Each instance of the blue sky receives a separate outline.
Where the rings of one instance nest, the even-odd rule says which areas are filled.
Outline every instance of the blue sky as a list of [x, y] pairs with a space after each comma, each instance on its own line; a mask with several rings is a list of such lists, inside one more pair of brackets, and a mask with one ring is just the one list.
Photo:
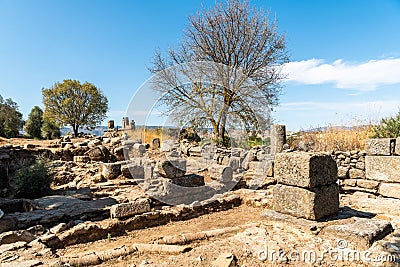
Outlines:
[[[75, 79], [92, 82], [102, 90], [108, 98], [110, 106], [109, 119], [115, 119], [119, 124], [134, 93], [150, 76], [148, 69], [156, 48], [164, 51], [178, 43], [187, 22], [187, 17], [201, 8], [213, 6], [216, 1], [176, 1], [145, 1], [59, 0], [55, 1], [47, 0], [24, 1], [16, 0], [0, 0], [0, 94], [17, 102], [25, 119], [34, 105], [41, 105], [41, 89], [64, 79]], [[274, 114], [276, 121], [287, 125], [288, 130], [296, 130], [333, 124], [353, 124], [357, 121], [375, 121], [379, 118], [397, 113], [400, 106], [400, 0], [337, 0], [333, 1], [251, 0], [251, 4], [269, 11], [277, 18], [279, 31], [286, 34], [291, 62], [283, 68], [289, 75], [282, 92], [279, 106]]]

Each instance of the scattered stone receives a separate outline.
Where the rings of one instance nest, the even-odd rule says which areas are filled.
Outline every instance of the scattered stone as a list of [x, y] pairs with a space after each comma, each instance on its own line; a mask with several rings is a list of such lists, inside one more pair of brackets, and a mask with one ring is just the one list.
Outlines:
[[396, 139], [390, 138], [372, 138], [370, 139], [366, 139], [366, 145], [365, 147], [367, 155], [385, 156], [389, 156], [394, 154], [395, 148]]
[[0, 234], [0, 244], [8, 244], [17, 242], [21, 241], [29, 243], [35, 239], [35, 236], [28, 231], [24, 230], [21, 230], [17, 231], [11, 231]]
[[79, 163], [86, 163], [90, 162], [90, 157], [88, 156], [74, 156], [73, 161]]
[[273, 209], [278, 212], [295, 216], [296, 217], [305, 218], [311, 220], [318, 220], [327, 216], [336, 214], [339, 210], [339, 189], [337, 184], [333, 184], [326, 186], [319, 187], [311, 189], [306, 189], [298, 187], [279, 184], [274, 186], [273, 197]]
[[204, 180], [204, 176], [202, 176], [195, 174], [192, 174], [180, 177], [179, 177], [172, 179], [171, 180], [172, 183], [180, 186], [187, 187], [195, 187], [204, 186], [205, 184]]
[[303, 152], [295, 152], [293, 153], [282, 153], [275, 155], [274, 169], [275, 177], [278, 183], [281, 183], [287, 185], [297, 186], [307, 188], [311, 188], [319, 186], [328, 185], [336, 182], [337, 178], [337, 166], [331, 155], [321, 154], [314, 154]]
[[122, 173], [125, 178], [132, 179], [132, 178], [137, 179], [144, 179], [145, 177], [145, 171], [143, 166], [135, 164], [131, 163], [133, 164], [122, 165], [121, 170]]
[[4, 212], [0, 209], [0, 219], [4, 216]]
[[100, 165], [101, 173], [105, 179], [109, 180], [117, 178], [121, 173], [121, 163], [119, 162], [115, 163], [103, 163]]
[[37, 266], [42, 265], [42, 262], [38, 260], [29, 260], [27, 261], [23, 261], [17, 262], [15, 261], [7, 263], [3, 263], [2, 262], [1, 267], [33, 267]]
[[182, 158], [175, 158], [177, 159], [162, 160], [158, 161], [156, 166], [157, 168], [158, 173], [162, 176], [166, 178], [173, 179], [175, 178], [184, 176], [186, 172], [186, 160]]
[[92, 140], [88, 143], [88, 147], [90, 148], [94, 148], [102, 144], [102, 141], [100, 140], [94, 139], [96, 140]]
[[107, 148], [106, 148], [103, 146], [99, 146], [91, 149], [84, 153], [85, 156], [89, 156], [92, 161], [103, 161], [103, 162], [107, 160], [110, 154], [110, 153]]
[[233, 171], [231, 167], [229, 166], [220, 165], [216, 164], [214, 164], [209, 167], [209, 172], [210, 178], [219, 182], [228, 182], [232, 181], [233, 177]]
[[0, 245], [0, 255], [5, 252], [7, 251], [11, 251], [16, 250], [21, 248], [25, 248], [27, 246], [27, 242], [19, 241], [21, 242], [15, 242], [13, 243]]
[[117, 160], [119, 161], [123, 161], [125, 158], [124, 150], [124, 146], [120, 146], [115, 148], [114, 147], [113, 153], [115, 157], [116, 155]]
[[131, 217], [135, 215], [140, 214], [151, 211], [150, 203], [148, 199], [138, 199], [132, 202], [117, 204], [112, 206], [110, 210], [111, 218], [122, 218]]
[[214, 267], [236, 267], [237, 265], [237, 258], [231, 253], [222, 253], [212, 264], [211, 266]]
[[66, 223], [61, 223], [51, 228], [50, 229], [49, 231], [54, 234], [57, 234], [64, 231], [68, 229], [68, 227]]

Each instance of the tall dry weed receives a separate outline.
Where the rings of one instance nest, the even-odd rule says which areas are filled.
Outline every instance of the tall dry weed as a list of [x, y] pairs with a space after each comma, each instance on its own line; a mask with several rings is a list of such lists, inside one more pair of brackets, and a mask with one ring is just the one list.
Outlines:
[[373, 135], [374, 133], [372, 125], [367, 125], [348, 127], [336, 127], [331, 125], [322, 129], [303, 131], [293, 136], [288, 138], [288, 142], [291, 148], [309, 151], [340, 151], [363, 150], [365, 149], [365, 140]]

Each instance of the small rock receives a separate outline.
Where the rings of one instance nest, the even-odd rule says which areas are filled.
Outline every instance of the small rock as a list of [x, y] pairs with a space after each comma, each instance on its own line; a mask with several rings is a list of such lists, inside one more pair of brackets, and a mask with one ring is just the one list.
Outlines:
[[4, 216], [4, 212], [0, 209], [0, 219]]
[[50, 229], [50, 232], [54, 234], [57, 234], [66, 230], [68, 229], [66, 228], [68, 228], [66, 223], [61, 223], [55, 226]]
[[212, 264], [213, 267], [236, 267], [237, 265], [237, 258], [231, 253], [224, 253], [220, 255]]

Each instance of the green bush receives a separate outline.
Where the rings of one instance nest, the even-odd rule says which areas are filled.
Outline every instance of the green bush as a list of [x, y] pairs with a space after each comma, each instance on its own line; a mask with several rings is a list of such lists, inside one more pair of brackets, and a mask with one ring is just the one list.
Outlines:
[[373, 129], [374, 133], [373, 138], [395, 138], [400, 136], [400, 111], [396, 116], [382, 119], [380, 125], [374, 126]]
[[43, 157], [38, 157], [33, 165], [27, 166], [23, 166], [15, 172], [11, 178], [11, 181], [16, 190], [16, 197], [32, 199], [40, 197], [46, 194], [50, 190], [51, 176], [47, 164], [47, 160]]

